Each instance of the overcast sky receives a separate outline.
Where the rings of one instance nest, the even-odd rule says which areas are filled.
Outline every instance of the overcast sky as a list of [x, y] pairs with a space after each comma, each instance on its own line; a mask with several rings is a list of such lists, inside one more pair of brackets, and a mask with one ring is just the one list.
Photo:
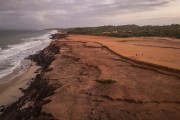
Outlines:
[[180, 0], [0, 0], [0, 29], [39, 29], [53, 27], [80, 27], [89, 26], [112, 25], [133, 24], [144, 25], [149, 25], [147, 24], [156, 25], [171, 24], [173, 23], [180, 24]]

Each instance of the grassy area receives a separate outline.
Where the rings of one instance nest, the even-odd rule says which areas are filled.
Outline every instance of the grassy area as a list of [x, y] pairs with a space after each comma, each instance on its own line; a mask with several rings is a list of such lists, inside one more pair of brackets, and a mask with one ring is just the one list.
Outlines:
[[115, 80], [107, 79], [105, 80], [96, 80], [96, 82], [103, 84], [111, 84], [117, 82]]
[[180, 25], [178, 24], [172, 24], [172, 25], [154, 26], [149, 25], [147, 26], [128, 25], [116, 26], [107, 26], [93, 27], [75, 28], [67, 29], [68, 32], [66, 33], [71, 34], [76, 34], [93, 35], [102, 36], [119, 37], [154, 37], [165, 37], [180, 38]]

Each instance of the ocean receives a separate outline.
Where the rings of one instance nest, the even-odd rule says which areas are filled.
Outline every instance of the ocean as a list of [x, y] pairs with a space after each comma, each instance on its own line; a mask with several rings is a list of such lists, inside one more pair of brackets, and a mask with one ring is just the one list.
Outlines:
[[[7, 81], [2, 81], [4, 77], [5, 77], [13, 72], [16, 68], [20, 67], [23, 63], [24, 58], [28, 57], [29, 55], [34, 54], [46, 47], [50, 43], [51, 39], [50, 40], [50, 35], [56, 32], [54, 29], [53, 31], [47, 30], [0, 30], [0, 84], [5, 82]], [[21, 72], [22, 74], [22, 71]]]

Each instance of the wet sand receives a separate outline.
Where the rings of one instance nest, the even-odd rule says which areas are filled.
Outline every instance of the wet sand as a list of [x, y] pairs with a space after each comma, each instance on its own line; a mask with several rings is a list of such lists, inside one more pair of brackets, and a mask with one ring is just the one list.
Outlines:
[[167, 67], [176, 69], [180, 70], [180, 40], [169, 38], [120, 38], [108, 37], [98, 36], [80, 35], [69, 35], [67, 39], [68, 39], [72, 41], [88, 41], [97, 42], [102, 44], [109, 48], [113, 51], [123, 56], [137, 60], [146, 62], [158, 65], [166, 66]]
[[32, 80], [36, 75], [36, 73], [34, 73], [39, 67], [34, 64], [36, 63], [31, 63], [31, 67], [30, 65], [28, 69], [23, 75], [19, 75], [21, 76], [15, 78], [9, 82], [4, 84], [0, 85], [0, 106], [6, 106], [18, 100], [23, 94], [21, 90], [19, 89], [23, 89], [22, 90], [27, 88], [29, 83], [33, 81]]

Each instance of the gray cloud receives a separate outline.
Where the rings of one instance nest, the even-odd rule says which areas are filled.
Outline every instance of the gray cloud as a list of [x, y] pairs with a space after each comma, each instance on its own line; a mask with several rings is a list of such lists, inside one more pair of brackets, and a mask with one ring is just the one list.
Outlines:
[[172, 2], [176, 0], [102, 0], [97, 2], [97, 0], [0, 0], [0, 28], [36, 28], [59, 27], [63, 27], [86, 26], [90, 26], [107, 24], [111, 24], [112, 21], [107, 20], [117, 15], [121, 15], [126, 14], [139, 12], [144, 11], [149, 11], [154, 9], [160, 6], [168, 5], [171, 1]]

